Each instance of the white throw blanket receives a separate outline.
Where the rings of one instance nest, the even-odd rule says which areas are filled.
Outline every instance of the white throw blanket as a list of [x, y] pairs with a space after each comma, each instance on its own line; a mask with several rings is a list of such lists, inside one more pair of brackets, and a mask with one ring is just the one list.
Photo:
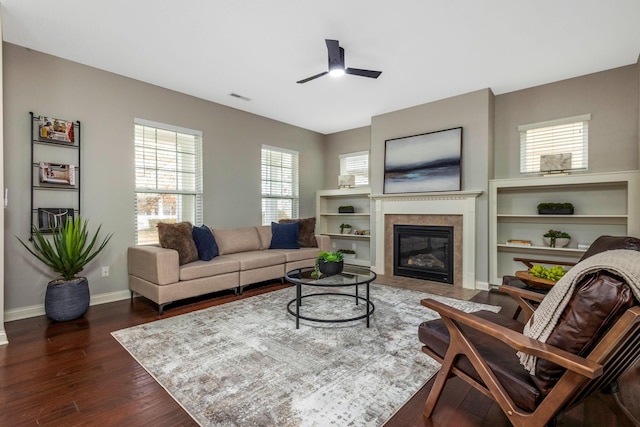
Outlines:
[[[611, 250], [596, 254], [577, 264], [566, 273], [553, 287], [540, 304], [524, 328], [524, 335], [542, 342], [546, 342], [573, 294], [576, 285], [585, 275], [601, 270], [605, 270], [622, 277], [629, 285], [635, 297], [640, 300], [640, 252], [631, 250]], [[536, 357], [522, 352], [517, 352], [520, 362], [531, 374], [535, 376]]]

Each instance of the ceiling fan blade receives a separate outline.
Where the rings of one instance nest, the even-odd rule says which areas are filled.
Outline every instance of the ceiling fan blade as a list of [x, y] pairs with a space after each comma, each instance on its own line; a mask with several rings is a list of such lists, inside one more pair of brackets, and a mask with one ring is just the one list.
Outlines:
[[339, 46], [339, 42], [336, 40], [325, 39], [328, 51], [328, 66], [329, 70], [340, 68], [344, 69], [344, 49]]
[[366, 77], [373, 78], [378, 78], [382, 72], [380, 71], [367, 70], [361, 69], [351, 68], [347, 68], [345, 71], [346, 74], [348, 74]]
[[328, 74], [328, 71], [324, 71], [324, 72], [318, 74], [301, 80], [296, 82], [296, 83], [301, 84], [315, 79], [325, 75]]

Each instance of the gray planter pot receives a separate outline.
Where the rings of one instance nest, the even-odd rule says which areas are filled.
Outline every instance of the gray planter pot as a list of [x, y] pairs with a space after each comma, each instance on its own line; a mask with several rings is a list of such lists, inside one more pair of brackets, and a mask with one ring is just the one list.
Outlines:
[[336, 275], [342, 272], [343, 268], [343, 261], [335, 262], [326, 262], [323, 260], [319, 260], [318, 265], [320, 272], [326, 276]]
[[79, 277], [67, 281], [60, 279], [54, 280], [48, 283], [45, 298], [45, 312], [48, 318], [52, 320], [61, 322], [76, 319], [82, 317], [86, 312], [89, 306], [90, 299], [90, 295], [87, 278]]

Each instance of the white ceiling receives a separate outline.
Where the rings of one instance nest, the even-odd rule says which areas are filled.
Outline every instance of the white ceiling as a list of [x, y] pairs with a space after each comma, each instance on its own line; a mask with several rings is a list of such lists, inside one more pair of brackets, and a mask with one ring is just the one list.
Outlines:
[[[325, 134], [368, 125], [372, 116], [485, 88], [498, 94], [635, 63], [640, 52], [640, 0], [333, 0], [253, 0], [2, 0], [3, 37], [5, 41]], [[301, 85], [296, 81], [327, 70], [326, 38], [337, 39], [345, 50], [346, 66], [384, 71], [378, 80], [348, 75], [340, 78], [326, 76]], [[232, 92], [252, 99], [247, 101], [229, 96]]]

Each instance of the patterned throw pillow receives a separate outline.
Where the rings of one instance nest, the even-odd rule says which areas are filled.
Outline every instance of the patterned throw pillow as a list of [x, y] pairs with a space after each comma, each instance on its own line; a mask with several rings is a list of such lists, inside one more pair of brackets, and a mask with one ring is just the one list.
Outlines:
[[160, 245], [164, 248], [175, 249], [179, 255], [179, 265], [186, 264], [195, 261], [199, 259], [197, 248], [192, 236], [192, 225], [188, 222], [183, 222], [174, 224], [164, 223], [160, 222], [157, 226]]

